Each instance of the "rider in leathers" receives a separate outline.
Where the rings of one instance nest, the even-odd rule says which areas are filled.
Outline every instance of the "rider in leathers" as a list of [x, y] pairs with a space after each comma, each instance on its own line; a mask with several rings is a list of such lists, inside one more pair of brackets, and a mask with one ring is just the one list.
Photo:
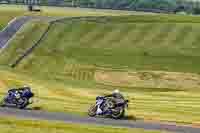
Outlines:
[[[123, 102], [124, 100], [124, 96], [120, 93], [118, 89], [114, 90], [113, 93], [105, 96], [103, 97], [105, 98], [114, 98], [112, 99], [116, 102]], [[102, 106], [98, 106], [96, 114], [102, 114], [103, 112], [103, 111], [100, 107]]]
[[30, 87], [24, 86], [25, 87], [17, 88], [13, 88], [8, 91], [8, 93], [11, 97], [11, 98], [15, 97], [13, 98], [19, 99], [20, 98], [20, 94], [24, 93], [22, 92], [28, 89], [30, 89]]

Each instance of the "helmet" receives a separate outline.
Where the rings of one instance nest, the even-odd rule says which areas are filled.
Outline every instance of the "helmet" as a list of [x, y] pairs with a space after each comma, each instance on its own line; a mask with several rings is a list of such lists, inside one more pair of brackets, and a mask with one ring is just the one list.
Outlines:
[[28, 88], [28, 86], [26, 85], [24, 85], [23, 88]]
[[8, 90], [15, 90], [17, 88], [13, 87]]
[[25, 85], [21, 88], [26, 89], [30, 89], [30, 87], [26, 85]]
[[120, 93], [118, 89], [116, 89], [112, 92], [115, 94]]

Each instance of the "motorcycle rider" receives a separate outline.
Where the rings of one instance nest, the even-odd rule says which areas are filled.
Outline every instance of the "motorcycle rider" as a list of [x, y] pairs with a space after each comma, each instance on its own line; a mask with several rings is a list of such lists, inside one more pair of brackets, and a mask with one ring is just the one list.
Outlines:
[[27, 90], [31, 88], [27, 86], [22, 86], [24, 87], [16, 88], [11, 88], [8, 92], [8, 93], [11, 97], [11, 98], [15, 97], [13, 98], [19, 99], [22, 93]]
[[124, 99], [124, 97], [120, 92], [118, 89], [115, 89], [112, 94], [111, 94], [104, 96], [105, 98], [108, 97], [113, 97], [115, 99]]
[[21, 93], [25, 91], [31, 91], [31, 88], [28, 86], [24, 86], [17, 89], [21, 92]]
[[[111, 93], [113, 94], [105, 95], [104, 98], [115, 98], [112, 100], [115, 100], [115, 102], [121, 102], [122, 101], [123, 102], [124, 101], [124, 97], [120, 92], [118, 89], [116, 89]], [[102, 111], [100, 104], [97, 108], [97, 110], [96, 114], [98, 115], [103, 113], [103, 109]], [[106, 110], [106, 109], [105, 108], [105, 110]]]
[[17, 89], [16, 88], [12, 88], [8, 90], [8, 93], [11, 99], [12, 98], [14, 97], [15, 98], [19, 98], [20, 96], [20, 95]]

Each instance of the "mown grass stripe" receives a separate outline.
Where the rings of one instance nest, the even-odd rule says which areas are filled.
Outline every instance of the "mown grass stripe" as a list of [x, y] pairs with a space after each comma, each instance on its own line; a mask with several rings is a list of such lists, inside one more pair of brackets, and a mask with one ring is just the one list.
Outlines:
[[96, 36], [97, 36], [97, 34], [101, 32], [102, 30], [103, 32], [104, 27], [105, 26], [101, 25], [95, 23], [89, 22], [90, 26], [91, 27], [87, 27], [90, 29], [90, 32], [89, 32], [80, 38], [80, 43], [82, 47], [91, 45], [90, 43], [92, 39]]
[[107, 48], [112, 47], [111, 44], [112, 38], [115, 38], [117, 35], [118, 34], [120, 33], [120, 26], [114, 25], [112, 29], [108, 32], [107, 32], [103, 38], [97, 42], [96, 46], [98, 46], [94, 48], [100, 47], [101, 49], [102, 47]]
[[93, 46], [91, 47], [95, 48], [99, 48], [103, 46], [100, 46], [103, 44], [103, 40], [107, 38], [108, 35], [109, 37], [109, 34], [112, 34], [113, 30], [116, 30], [115, 26], [105, 25], [103, 31], [99, 31], [99, 32], [96, 36], [92, 38]]
[[169, 35], [175, 27], [175, 24], [171, 24], [171, 23], [164, 25], [161, 23], [162, 27], [161, 25], [160, 33], [156, 36], [154, 36], [153, 40], [152, 38], [152, 43], [155, 44], [157, 44], [157, 46], [161, 45], [162, 42], [163, 44], [163, 42]]
[[130, 30], [131, 32], [133, 27], [134, 29], [135, 24], [125, 24], [127, 25], [122, 25], [119, 27], [116, 28], [119, 29], [118, 33], [114, 36], [112, 37], [108, 43], [110, 44], [110, 47], [118, 47], [121, 46], [117, 44], [121, 44], [119, 42], [125, 38], [126, 36], [127, 38], [127, 36], [130, 32]]
[[[54, 26], [55, 27], [52, 27], [50, 32], [49, 33], [50, 36], [54, 36], [54, 38], [48, 38], [52, 40], [46, 40], [49, 42], [54, 42], [54, 41], [58, 43], [54, 44], [52, 43], [50, 44], [55, 46], [55, 49], [59, 49], [60, 52], [64, 51], [63, 50], [63, 49], [59, 47], [63, 47], [62, 46], [58, 44], [62, 43], [66, 42], [67, 43], [66, 39], [65, 35], [66, 37], [66, 33], [68, 33], [72, 31], [73, 30], [72, 27], [72, 23], [70, 23], [67, 25], [61, 24], [59, 25], [55, 23]], [[56, 30], [57, 28], [58, 26], [60, 30], [61, 28], [62, 30], [60, 31]], [[52, 50], [54, 49], [49, 49]], [[47, 46], [49, 46], [48, 44]]]
[[[154, 24], [153, 24], [151, 29], [150, 29], [148, 33], [147, 32], [143, 40], [140, 45], [140, 47], [148, 47], [148, 45], [152, 45], [151, 46], [154, 47], [153, 45], [157, 45], [152, 43], [153, 38], [157, 37], [161, 31], [162, 27], [162, 24], [160, 23], [156, 23]], [[150, 48], [151, 50], [151, 47]]]
[[135, 35], [137, 36], [133, 36], [136, 38], [133, 40], [133, 42], [135, 45], [133, 46], [140, 47], [141, 43], [145, 40], [143, 39], [146, 39], [146, 36], [148, 39], [148, 36], [146, 35], [150, 34], [155, 25], [152, 23], [146, 23], [148, 24], [143, 24], [144, 26], [138, 30], [141, 32], [137, 32], [139, 33]]
[[164, 38], [166, 39], [164, 39], [162, 44], [163, 48], [165, 48], [171, 46], [173, 42], [176, 38], [177, 35], [182, 28], [181, 23], [180, 25], [175, 23], [174, 26], [173, 30], [168, 34], [169, 35]]
[[176, 38], [171, 42], [174, 44], [182, 44], [186, 38], [192, 30], [192, 26], [190, 25], [182, 25], [181, 31], [180, 29], [178, 34], [177, 32]]

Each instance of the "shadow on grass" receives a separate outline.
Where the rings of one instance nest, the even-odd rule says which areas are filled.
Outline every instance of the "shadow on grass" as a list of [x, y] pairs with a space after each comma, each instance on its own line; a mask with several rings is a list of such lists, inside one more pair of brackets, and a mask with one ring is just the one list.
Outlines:
[[33, 107], [32, 110], [42, 110], [42, 107]]
[[119, 120], [128, 120], [132, 121], [143, 120], [139, 118], [138, 118], [133, 115], [128, 115], [130, 116], [124, 116], [124, 117], [119, 119], [115, 119], [111, 117], [107, 116], [97, 116], [94, 118], [101, 118], [106, 119]]
[[34, 107], [30, 108], [26, 108], [22, 110], [42, 110], [42, 107]]
[[125, 116], [119, 120], [127, 120], [132, 121], [143, 120], [143, 119], [135, 117], [137, 116], [132, 115], [129, 115]]

